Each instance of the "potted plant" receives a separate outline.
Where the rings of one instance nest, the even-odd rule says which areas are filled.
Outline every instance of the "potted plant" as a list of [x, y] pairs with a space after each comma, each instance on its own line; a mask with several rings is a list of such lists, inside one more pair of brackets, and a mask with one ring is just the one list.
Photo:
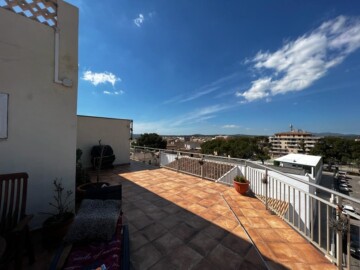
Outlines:
[[64, 190], [61, 179], [56, 178], [53, 183], [55, 188], [54, 191], [54, 202], [49, 202], [49, 205], [56, 209], [55, 213], [44, 213], [51, 216], [43, 222], [42, 233], [43, 243], [46, 248], [50, 248], [55, 247], [61, 242], [66, 233], [74, 218], [74, 213], [69, 210], [69, 207], [72, 201], [70, 199], [72, 194], [71, 190], [66, 191], [65, 195], [63, 194]]
[[[84, 169], [81, 161], [82, 153], [83, 153], [81, 149], [78, 148], [76, 151], [76, 186], [78, 187], [89, 183], [90, 181], [90, 176], [86, 169], [85, 168]], [[82, 197], [83, 194], [79, 194], [78, 188], [76, 191], [76, 201], [77, 203], [81, 201]]]
[[237, 192], [243, 195], [248, 191], [249, 187], [249, 182], [244, 176], [240, 176], [238, 175], [234, 178], [233, 183], [234, 187]]
[[99, 145], [97, 146], [99, 151], [99, 157], [94, 158], [93, 166], [95, 167], [96, 171], [96, 182], [93, 182], [87, 181], [83, 184], [79, 185], [76, 190], [76, 192], [77, 202], [81, 201], [85, 196], [86, 192], [91, 189], [93, 190], [95, 189], [99, 189], [105, 186], [109, 186], [109, 183], [101, 181], [100, 180], [100, 174], [102, 167], [103, 163], [105, 146], [101, 144], [101, 140], [99, 140]]

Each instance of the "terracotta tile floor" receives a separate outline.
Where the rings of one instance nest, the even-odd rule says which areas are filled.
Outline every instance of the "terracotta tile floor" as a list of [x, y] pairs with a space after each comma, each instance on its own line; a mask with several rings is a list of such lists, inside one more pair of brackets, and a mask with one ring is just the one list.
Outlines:
[[[336, 269], [333, 265], [315, 248], [278, 217], [267, 212], [263, 204], [256, 198], [237, 194], [233, 188], [206, 180], [162, 168], [148, 167], [140, 163], [133, 163], [129, 166], [121, 166], [102, 174], [102, 179], [116, 184], [123, 183], [123, 210], [129, 227], [130, 235], [131, 263], [132, 269], [279, 269]], [[230, 209], [229, 204], [236, 214], [237, 219]], [[256, 249], [250, 239], [248, 233], [255, 244]], [[257, 252], [256, 247], [261, 253], [261, 258]], [[237, 217], [244, 227], [238, 223]]]

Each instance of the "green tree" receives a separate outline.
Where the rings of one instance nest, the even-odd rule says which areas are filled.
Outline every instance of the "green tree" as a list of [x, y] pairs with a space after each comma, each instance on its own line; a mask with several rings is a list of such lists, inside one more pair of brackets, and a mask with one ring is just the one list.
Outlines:
[[299, 143], [299, 145], [298, 145], [303, 154], [306, 154], [306, 145], [304, 139], [302, 139]]
[[352, 162], [356, 164], [358, 166], [360, 166], [360, 141], [356, 141], [358, 142], [354, 142], [351, 147], [351, 156]]
[[348, 164], [349, 162], [356, 161], [360, 156], [360, 143], [349, 139], [337, 137], [325, 137], [316, 144], [312, 150], [311, 148], [310, 154], [315, 155], [321, 155], [323, 158], [325, 163], [334, 164], [340, 163], [343, 164]]
[[167, 143], [167, 141], [162, 138], [162, 137], [155, 133], [144, 133], [146, 134], [141, 134], [137, 141], [136, 145], [139, 146], [149, 147], [154, 148], [166, 149]]
[[214, 154], [215, 151], [219, 155], [227, 156], [228, 155], [235, 158], [250, 159], [260, 159], [263, 164], [265, 160], [269, 158], [269, 143], [267, 137], [235, 137], [237, 138], [226, 139], [228, 140], [220, 139], [212, 140], [204, 143], [201, 145], [202, 153], [205, 154]]
[[264, 165], [265, 160], [270, 159], [270, 155], [269, 154], [271, 146], [267, 137], [255, 137], [252, 143], [253, 151], [253, 158], [257, 160], [260, 160]]
[[211, 140], [201, 144], [201, 151], [204, 155], [205, 154], [213, 155], [215, 151], [216, 151], [218, 155], [223, 155], [223, 145], [225, 142], [225, 140], [223, 139], [217, 139], [215, 140]]

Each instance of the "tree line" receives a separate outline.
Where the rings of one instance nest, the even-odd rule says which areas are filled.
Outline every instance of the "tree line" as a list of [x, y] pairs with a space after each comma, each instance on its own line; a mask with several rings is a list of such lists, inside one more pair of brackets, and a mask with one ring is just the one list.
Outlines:
[[360, 142], [350, 139], [343, 138], [337, 137], [325, 137], [315, 144], [314, 148], [311, 149], [310, 154], [313, 155], [319, 155], [323, 157], [324, 163], [331, 164], [340, 164], [344, 165], [349, 164], [354, 164], [360, 166]]
[[161, 136], [156, 133], [144, 133], [138, 138], [136, 143], [133, 143], [134, 146], [140, 146], [154, 148], [166, 149], [167, 145], [167, 141], [161, 137]]
[[[234, 158], [250, 159], [255, 160], [261, 160], [263, 164], [264, 161], [270, 158], [269, 152], [271, 147], [267, 136], [255, 136], [253, 137], [235, 137], [228, 139], [216, 139], [205, 142], [201, 146], [201, 153], [211, 155], [216, 154], [222, 156], [230, 156]], [[352, 139], [337, 137], [324, 137], [311, 149], [310, 154], [322, 156], [324, 163], [331, 164], [352, 164], [360, 166], [360, 143]], [[155, 148], [166, 149], [167, 143], [162, 137], [155, 133], [145, 133], [139, 137], [135, 145]], [[305, 145], [301, 146], [300, 147], [305, 149]]]
[[261, 160], [262, 164], [266, 160], [270, 158], [269, 154], [270, 146], [269, 142], [267, 137], [263, 136], [258, 136], [254, 137], [236, 137], [228, 139], [216, 139], [206, 142], [201, 145], [201, 152], [204, 154], [216, 154], [222, 156], [227, 156], [229, 155], [234, 158]]

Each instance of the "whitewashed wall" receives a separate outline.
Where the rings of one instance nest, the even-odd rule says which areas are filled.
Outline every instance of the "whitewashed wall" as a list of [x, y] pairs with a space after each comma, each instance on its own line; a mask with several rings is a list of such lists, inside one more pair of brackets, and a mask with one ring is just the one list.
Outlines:
[[83, 152], [82, 158], [81, 160], [84, 167], [91, 167], [91, 155], [90, 157], [91, 150], [94, 145], [98, 145], [100, 138], [103, 145], [110, 145], [112, 148], [116, 157], [114, 164], [126, 164], [130, 163], [130, 135], [131, 137], [130, 128], [131, 120], [107, 118], [84, 116], [77, 116], [77, 148], [80, 148]]
[[161, 152], [160, 157], [160, 164], [161, 166], [165, 166], [170, 163], [174, 161], [177, 156], [177, 154], [173, 154]]
[[30, 228], [39, 228], [46, 216], [38, 213], [43, 212], [48, 212], [52, 210], [48, 204], [53, 198], [53, 181], [55, 177], [62, 178], [65, 189], [74, 191], [75, 185], [75, 156], [77, 121], [76, 117], [77, 105], [78, 49], [78, 8], [58, 0], [58, 27], [60, 31], [59, 74], [60, 79], [67, 78], [71, 79], [73, 83], [72, 87], [66, 87], [54, 83], [54, 29], [50, 27], [4, 9], [0, 7], [0, 92], [9, 94], [8, 113], [8, 127], [6, 139], [0, 139], [0, 174], [20, 172], [27, 172], [29, 176], [27, 212], [35, 215]]

